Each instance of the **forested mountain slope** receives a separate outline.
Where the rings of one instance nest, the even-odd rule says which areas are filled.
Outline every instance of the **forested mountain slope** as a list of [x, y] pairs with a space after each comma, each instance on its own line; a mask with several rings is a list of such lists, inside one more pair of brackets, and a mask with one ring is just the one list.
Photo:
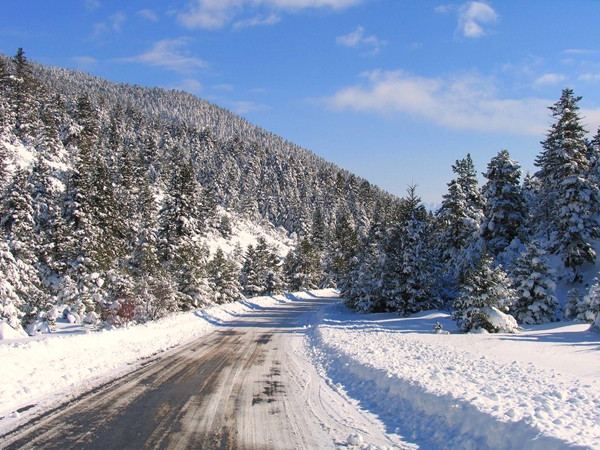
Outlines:
[[[18, 331], [23, 326], [34, 332], [51, 327], [57, 304], [67, 308], [74, 319], [117, 324], [158, 317], [170, 311], [235, 300], [243, 293], [249, 296], [335, 284], [322, 270], [324, 240], [331, 241], [340, 222], [366, 235], [372, 218], [390, 215], [400, 200], [301, 148], [248, 123], [244, 119], [186, 93], [113, 83], [75, 71], [42, 66], [28, 61], [20, 48], [16, 56], [0, 58], [0, 183], [3, 198], [1, 215], [2, 323]], [[211, 253], [208, 236], [217, 232], [227, 239], [237, 217], [272, 228], [281, 227], [301, 243], [284, 265], [264, 239], [253, 246], [226, 254], [218, 250]]]

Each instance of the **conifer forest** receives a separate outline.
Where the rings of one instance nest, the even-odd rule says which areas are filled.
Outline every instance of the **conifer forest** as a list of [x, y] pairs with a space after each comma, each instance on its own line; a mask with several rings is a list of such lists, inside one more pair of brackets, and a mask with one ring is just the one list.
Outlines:
[[[447, 190], [437, 211], [427, 211], [414, 184], [401, 199], [293, 144], [189, 93], [114, 83], [76, 71], [43, 66], [28, 60], [22, 48], [12, 57], [0, 55], [0, 319], [13, 328], [31, 333], [53, 329], [57, 309], [82, 322], [112, 327], [158, 319], [171, 313], [250, 297], [333, 287], [339, 290], [348, 307], [363, 312], [392, 312], [407, 315], [430, 309], [449, 309], [460, 331], [514, 332], [521, 325], [576, 319], [592, 323], [600, 310], [600, 284], [583, 282], [595, 263], [599, 235], [600, 132], [590, 139], [579, 112], [579, 97], [568, 88], [549, 109], [552, 119], [535, 162], [537, 172], [525, 174], [504, 148], [481, 171], [485, 180], [481, 187], [471, 155], [458, 155]], [[233, 221], [243, 219], [284, 232], [296, 241], [287, 255], [279, 255], [265, 239], [234, 252], [210, 251], [205, 240], [216, 232], [227, 240]], [[556, 290], [559, 284], [569, 290], [562, 300]]]

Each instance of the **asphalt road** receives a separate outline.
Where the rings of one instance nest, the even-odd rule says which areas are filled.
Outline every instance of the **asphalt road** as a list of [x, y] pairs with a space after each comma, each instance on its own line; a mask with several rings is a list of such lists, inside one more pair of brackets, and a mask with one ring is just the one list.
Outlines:
[[302, 325], [310, 315], [331, 303], [332, 299], [316, 298], [312, 300], [287, 303], [274, 308], [258, 310], [222, 327], [213, 333], [183, 346], [143, 365], [132, 372], [95, 389], [70, 402], [33, 419], [28, 423], [0, 438], [0, 449], [180, 449], [307, 449], [338, 448], [345, 443], [345, 437], [358, 430], [379, 445], [392, 446], [390, 440], [380, 428], [354, 406], [328, 387], [299, 349], [303, 346]]

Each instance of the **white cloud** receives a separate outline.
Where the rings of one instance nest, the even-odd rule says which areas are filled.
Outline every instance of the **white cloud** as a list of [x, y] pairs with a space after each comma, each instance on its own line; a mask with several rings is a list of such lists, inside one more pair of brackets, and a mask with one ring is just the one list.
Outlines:
[[113, 29], [116, 31], [121, 31], [122, 27], [122, 26], [126, 20], [126, 15], [122, 11], [118, 11], [110, 17], [111, 24]]
[[192, 94], [197, 95], [203, 90], [203, 85], [195, 79], [188, 78], [183, 80], [177, 84], [171, 85], [171, 89], [181, 90]]
[[[279, 12], [287, 12], [292, 13], [311, 8], [327, 8], [335, 10], [341, 10], [362, 3], [368, 0], [192, 0], [187, 4], [186, 11], [178, 13], [178, 21], [184, 26], [190, 29], [202, 28], [209, 29], [221, 28], [233, 21], [236, 17], [244, 13], [244, 9], [265, 8], [272, 13]], [[254, 25], [264, 24], [271, 24], [279, 15], [270, 14], [266, 19], [254, 20]], [[241, 20], [235, 23], [242, 23], [237, 27], [249, 26], [245, 22], [252, 23], [252, 18]]]
[[109, 17], [109, 23], [105, 22], [97, 23], [93, 25], [93, 34], [95, 38], [100, 38], [111, 33], [111, 31], [120, 32], [124, 23], [128, 17], [121, 11], [117, 11], [116, 13]]
[[87, 10], [92, 11], [96, 10], [97, 9], [101, 6], [100, 2], [97, 0], [84, 0], [84, 5]]
[[587, 73], [580, 76], [579, 75], [579, 80], [580, 80], [588, 82], [596, 82], [600, 81], [600, 73]]
[[139, 11], [136, 14], [143, 18], [150, 21], [154, 22], [158, 22], [159, 20], [157, 13], [152, 10], [148, 9], [143, 9]]
[[566, 76], [562, 74], [549, 73], [541, 76], [537, 78], [534, 82], [535, 85], [538, 86], [555, 85], [565, 80]]
[[282, 20], [280, 16], [276, 14], [270, 14], [267, 18], [260, 15], [255, 16], [250, 18], [238, 21], [234, 23], [233, 27], [238, 30], [245, 28], [256, 26], [269, 25], [273, 25], [278, 23]]
[[455, 11], [458, 7], [454, 4], [445, 4], [447, 5], [442, 5], [438, 6], [435, 8], [435, 12], [445, 14]]
[[379, 40], [375, 35], [365, 36], [365, 30], [362, 26], [358, 26], [354, 31], [346, 35], [336, 37], [336, 44], [352, 48], [364, 48], [369, 50], [362, 54], [367, 55], [371, 55], [379, 53], [380, 49], [389, 43], [387, 41]]
[[259, 104], [249, 101], [232, 101], [228, 102], [231, 108], [235, 113], [240, 115], [255, 112], [263, 111], [272, 109], [268, 106], [263, 104]]
[[495, 23], [499, 20], [500, 16], [489, 4], [478, 1], [470, 1], [460, 5], [450, 4], [441, 5], [435, 8], [435, 12], [445, 14], [456, 12], [458, 13], [458, 25], [455, 34], [470, 38], [478, 38], [486, 35], [489, 33], [484, 29], [484, 25]]
[[77, 64], [77, 68], [81, 70], [90, 70], [96, 67], [98, 61], [94, 58], [89, 56], [76, 56], [71, 58], [71, 60]]
[[190, 56], [188, 52], [181, 49], [187, 46], [186, 40], [182, 39], [165, 39], [155, 43], [149, 51], [138, 56], [126, 58], [121, 58], [117, 60], [121, 62], [140, 63], [150, 66], [161, 67], [181, 73], [191, 73], [199, 69], [209, 66], [204, 60], [194, 56]]
[[561, 52], [565, 54], [578, 55], [594, 54], [599, 53], [595, 50], [579, 49], [567, 49]]
[[348, 110], [392, 116], [399, 114], [417, 118], [452, 129], [486, 132], [518, 134], [541, 134], [548, 126], [547, 106], [553, 104], [551, 100], [535, 98], [513, 99], [503, 99], [498, 96], [495, 80], [475, 75], [464, 75], [442, 78], [429, 78], [412, 76], [403, 71], [387, 71], [375, 70], [361, 75], [367, 81], [361, 85], [353, 86], [340, 90], [333, 96], [322, 100], [331, 108], [338, 110]]
[[221, 84], [212, 86], [213, 91], [214, 90], [217, 90], [231, 92], [234, 90], [234, 86], [230, 84]]

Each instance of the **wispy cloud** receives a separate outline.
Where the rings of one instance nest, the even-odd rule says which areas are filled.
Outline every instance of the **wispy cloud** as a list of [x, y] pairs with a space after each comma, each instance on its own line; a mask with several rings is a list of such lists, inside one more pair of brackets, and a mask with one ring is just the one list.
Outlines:
[[152, 10], [148, 9], [143, 9], [135, 13], [139, 16], [147, 20], [154, 22], [158, 22], [159, 18], [156, 12]]
[[600, 81], [600, 73], [587, 73], [579, 76], [579, 80], [585, 81], [587, 82], [591, 82], [595, 83]]
[[127, 18], [124, 12], [120, 11], [117, 11], [116, 13], [111, 16], [110, 17], [110, 23], [112, 27], [115, 31], [121, 31], [122, 27], [125, 22]]
[[80, 70], [90, 70], [96, 67], [97, 65], [97, 61], [95, 58], [88, 56], [75, 56], [70, 59], [78, 66], [76, 67]]
[[97, 0], [84, 0], [84, 2], [83, 3], [85, 8], [89, 11], [93, 11], [97, 9], [101, 6], [101, 3]]
[[96, 38], [101, 38], [113, 32], [118, 32], [122, 31], [123, 24], [126, 22], [127, 18], [126, 14], [121, 11], [117, 11], [116, 13], [110, 16], [108, 22], [103, 22], [97, 23], [93, 25], [93, 36]]
[[187, 28], [192, 29], [202, 28], [207, 29], [215, 29], [224, 27], [234, 21], [245, 12], [258, 8], [266, 9], [270, 14], [264, 17], [255, 16], [236, 21], [238, 28], [255, 25], [266, 25], [273, 24], [276, 19], [280, 19], [279, 13], [296, 13], [308, 9], [319, 9], [326, 8], [334, 10], [340, 10], [363, 3], [368, 0], [191, 0], [187, 5], [185, 11], [179, 13], [177, 17], [180, 24]]
[[192, 78], [188, 78], [183, 80], [178, 83], [171, 85], [170, 88], [187, 92], [196, 95], [200, 94], [203, 90], [203, 86], [200, 82]]
[[187, 42], [185, 39], [165, 39], [155, 43], [150, 50], [137, 56], [117, 59], [118, 62], [137, 63], [155, 67], [163, 67], [170, 70], [182, 73], [192, 73], [200, 69], [207, 67], [208, 65], [205, 61], [195, 56], [190, 55], [185, 49]]
[[495, 10], [492, 7], [485, 3], [473, 1], [462, 5], [459, 9], [459, 18], [457, 31], [467, 38], [478, 38], [486, 35], [487, 31], [482, 26], [499, 21], [499, 16]]
[[548, 126], [547, 106], [553, 104], [551, 100], [537, 98], [503, 99], [499, 97], [495, 79], [474, 74], [460, 75], [452, 77], [429, 78], [410, 75], [403, 71], [387, 71], [376, 70], [362, 74], [365, 82], [340, 90], [334, 95], [321, 101], [334, 110], [350, 110], [367, 113], [374, 113], [386, 116], [404, 115], [431, 122], [437, 125], [452, 129], [499, 133], [524, 134], [541, 134]]
[[572, 55], [584, 55], [595, 54], [599, 52], [597, 50], [581, 49], [567, 49], [562, 52], [562, 53]]
[[534, 81], [534, 85], [539, 86], [555, 85], [565, 80], [566, 80], [566, 76], [562, 74], [548, 73], [539, 77]]
[[379, 53], [381, 48], [382, 47], [388, 44], [388, 42], [380, 39], [373, 35], [369, 36], [365, 36], [365, 28], [359, 25], [355, 30], [348, 34], [336, 37], [336, 44], [352, 48], [369, 49], [362, 54], [365, 55], [373, 55]]
[[214, 90], [231, 92], [234, 90], [234, 86], [230, 84], [218, 84], [220, 85], [216, 85], [212, 86], [213, 91]]
[[435, 11], [442, 14], [457, 13], [458, 17], [458, 24], [454, 35], [461, 35], [468, 38], [479, 38], [490, 33], [483, 26], [497, 22], [500, 18], [499, 14], [487, 3], [476, 1], [471, 1], [460, 5], [449, 4], [436, 7]]
[[246, 19], [238, 21], [234, 23], [233, 28], [239, 30], [246, 28], [256, 26], [273, 25], [278, 23], [282, 20], [280, 16], [273, 13], [266, 17], [259, 15]]
[[240, 115], [249, 113], [254, 112], [258, 112], [272, 109], [269, 106], [249, 101], [231, 101], [233, 102], [228, 102], [231, 108], [235, 113]]

